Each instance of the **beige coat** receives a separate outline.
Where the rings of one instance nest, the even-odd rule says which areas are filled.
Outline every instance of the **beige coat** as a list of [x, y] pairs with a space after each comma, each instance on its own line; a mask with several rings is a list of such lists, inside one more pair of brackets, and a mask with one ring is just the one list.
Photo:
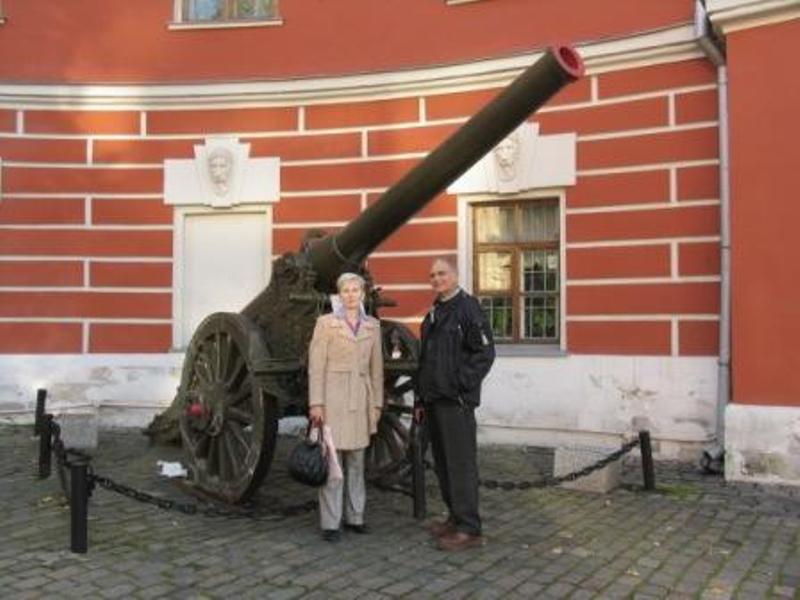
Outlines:
[[383, 407], [383, 357], [380, 324], [376, 318], [367, 317], [363, 320], [356, 337], [344, 320], [331, 313], [318, 318], [309, 349], [309, 406], [322, 406], [325, 410], [325, 422], [331, 427], [334, 444], [337, 450], [353, 450], [368, 446], [370, 435], [376, 432], [377, 426], [374, 408]]

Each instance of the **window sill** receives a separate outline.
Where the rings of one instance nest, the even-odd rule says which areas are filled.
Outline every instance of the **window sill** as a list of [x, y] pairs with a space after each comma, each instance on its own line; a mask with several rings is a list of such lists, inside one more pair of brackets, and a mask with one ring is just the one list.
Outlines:
[[568, 356], [568, 352], [555, 345], [514, 344], [506, 344], [496, 343], [495, 348], [497, 357], [531, 357], [554, 358], [563, 358]]
[[449, 5], [455, 5], [473, 3], [477, 2], [482, 0], [446, 0], [446, 4]]
[[172, 22], [168, 24], [168, 30], [199, 30], [240, 28], [267, 27], [279, 26], [283, 25], [283, 20], [278, 18], [277, 19], [261, 20], [232, 21], [198, 22]]

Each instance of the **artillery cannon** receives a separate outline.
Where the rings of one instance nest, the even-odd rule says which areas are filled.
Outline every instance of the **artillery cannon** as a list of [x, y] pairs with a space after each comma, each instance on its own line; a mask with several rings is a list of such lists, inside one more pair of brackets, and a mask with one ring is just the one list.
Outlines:
[[[172, 406], [149, 427], [153, 434], [178, 422], [193, 484], [201, 491], [231, 503], [245, 500], [256, 490], [269, 469], [276, 442], [278, 418], [291, 414], [305, 414], [307, 407], [307, 349], [317, 317], [327, 310], [327, 296], [335, 291], [335, 280], [344, 271], [360, 272], [367, 280], [367, 311], [374, 316], [387, 301], [380, 294], [364, 264], [368, 254], [474, 164], [565, 85], [578, 79], [584, 70], [579, 54], [569, 46], [550, 48], [538, 61], [529, 67], [501, 93], [382, 195], [380, 199], [334, 236], [317, 231], [308, 232], [298, 253], [286, 253], [275, 262], [270, 284], [239, 313], [214, 313], [200, 323], [187, 349], [180, 385]], [[398, 415], [404, 405], [404, 396], [413, 389], [419, 349], [414, 335], [402, 323], [381, 320], [385, 368], [385, 411], [367, 454], [368, 475], [405, 456], [408, 434]]]

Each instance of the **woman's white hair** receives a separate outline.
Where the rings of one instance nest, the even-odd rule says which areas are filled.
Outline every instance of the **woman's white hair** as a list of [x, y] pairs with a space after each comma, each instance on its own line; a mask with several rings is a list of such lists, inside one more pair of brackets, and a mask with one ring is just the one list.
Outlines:
[[345, 284], [355, 280], [359, 285], [363, 293], [366, 284], [365, 279], [360, 275], [356, 273], [349, 272], [345, 272], [339, 276], [336, 283], [337, 291], [341, 292], [341, 291]]

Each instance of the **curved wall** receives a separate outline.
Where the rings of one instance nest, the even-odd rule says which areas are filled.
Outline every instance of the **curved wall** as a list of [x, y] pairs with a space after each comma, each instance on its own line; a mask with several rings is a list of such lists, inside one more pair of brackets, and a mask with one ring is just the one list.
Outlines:
[[692, 22], [692, 0], [484, 0], [478, 3], [449, 6], [442, 0], [353, 0], [334, 2], [312, 2], [308, 0], [280, 0], [281, 26], [221, 29], [169, 30], [174, 0], [149, 0], [145, 2], [112, 2], [105, 0], [78, 0], [71, 2], [4, 0], [6, 23], [0, 27], [0, 82], [35, 83], [75, 82], [114, 83], [228, 81], [258, 80], [382, 71], [461, 62], [522, 53], [556, 42], [577, 42], [617, 37]]

